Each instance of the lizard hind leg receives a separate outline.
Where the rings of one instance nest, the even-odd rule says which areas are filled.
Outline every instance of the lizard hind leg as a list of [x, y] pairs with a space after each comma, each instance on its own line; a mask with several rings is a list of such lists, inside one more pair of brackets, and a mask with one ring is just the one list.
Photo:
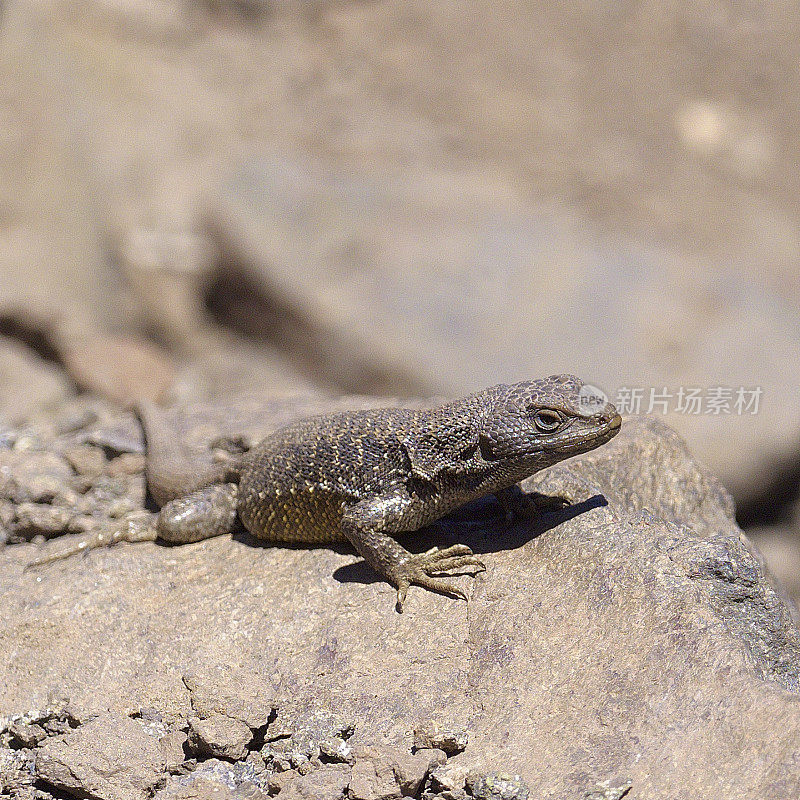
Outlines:
[[410, 499], [403, 492], [360, 502], [346, 510], [341, 523], [343, 531], [359, 553], [382, 577], [397, 587], [397, 608], [401, 613], [408, 589], [412, 585], [417, 585], [432, 591], [467, 600], [466, 595], [461, 589], [449, 581], [433, 576], [455, 569], [475, 566], [480, 572], [486, 567], [466, 545], [460, 544], [441, 550], [435, 547], [422, 554], [412, 554], [395, 541], [390, 534], [402, 532], [404, 514], [410, 510]]
[[235, 524], [238, 487], [234, 484], [219, 484], [209, 486], [167, 503], [158, 514], [143, 511], [131, 515], [117, 527], [108, 527], [83, 538], [67, 547], [29, 562], [25, 569], [36, 567], [95, 549], [114, 545], [120, 542], [166, 541], [175, 544], [191, 543], [232, 531]]

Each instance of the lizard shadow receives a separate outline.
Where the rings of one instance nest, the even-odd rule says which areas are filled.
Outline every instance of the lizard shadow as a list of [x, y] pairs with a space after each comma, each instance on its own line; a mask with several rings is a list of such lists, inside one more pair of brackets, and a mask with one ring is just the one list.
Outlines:
[[[398, 537], [398, 541], [413, 553], [422, 552], [434, 546], [444, 548], [456, 544], [466, 544], [477, 554], [514, 550], [561, 524], [593, 509], [606, 506], [608, 502], [603, 495], [597, 494], [585, 500], [554, 511], [543, 511], [533, 520], [517, 520], [510, 524], [506, 522], [499, 505], [494, 498], [488, 497], [470, 503], [421, 530]], [[342, 583], [373, 583], [382, 581], [362, 559], [354, 563], [339, 567], [333, 574], [334, 579]], [[353, 549], [346, 543], [329, 545], [336, 552], [353, 554]]]

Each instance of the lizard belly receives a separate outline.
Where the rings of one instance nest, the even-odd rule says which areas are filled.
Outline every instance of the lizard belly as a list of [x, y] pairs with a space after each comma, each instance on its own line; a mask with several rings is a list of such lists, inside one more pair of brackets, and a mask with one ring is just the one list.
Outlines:
[[246, 529], [255, 537], [273, 542], [307, 544], [321, 544], [346, 540], [340, 525], [346, 502], [346, 498], [341, 493], [310, 486], [293, 486], [277, 490], [249, 488], [245, 487], [239, 499], [238, 513]]

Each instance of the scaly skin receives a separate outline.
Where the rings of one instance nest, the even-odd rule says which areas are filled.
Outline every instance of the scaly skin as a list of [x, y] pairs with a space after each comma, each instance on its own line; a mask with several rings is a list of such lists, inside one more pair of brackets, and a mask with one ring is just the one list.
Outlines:
[[[251, 534], [267, 541], [315, 544], [349, 540], [376, 572], [396, 586], [399, 610], [411, 584], [465, 599], [462, 590], [435, 574], [484, 565], [465, 544], [413, 555], [393, 539], [399, 533], [418, 530], [466, 502], [494, 493], [509, 514], [519, 515], [534, 512], [533, 502], [520, 492], [516, 484], [543, 468], [606, 443], [620, 430], [621, 418], [611, 404], [590, 414], [579, 404], [580, 379], [563, 374], [536, 381], [496, 386], [432, 410], [389, 408], [334, 413], [303, 419], [270, 435], [237, 461], [221, 465], [207, 473], [170, 481], [169, 461], [148, 463], [148, 478], [155, 497], [173, 497], [151, 521], [133, 521], [121, 530], [84, 540], [69, 550], [37, 561], [36, 565], [94, 547], [121, 541], [160, 539], [174, 543], [193, 542], [233, 530], [237, 515]], [[154, 476], [166, 474], [168, 486], [154, 486]], [[166, 447], [160, 438], [150, 448], [157, 453]], [[146, 424], [149, 446], [154, 433]]]

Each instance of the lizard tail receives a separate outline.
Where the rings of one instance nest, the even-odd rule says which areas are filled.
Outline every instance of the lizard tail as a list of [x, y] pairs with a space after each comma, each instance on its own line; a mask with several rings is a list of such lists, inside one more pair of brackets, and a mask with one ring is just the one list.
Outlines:
[[80, 539], [67, 547], [33, 560], [24, 567], [24, 571], [95, 549], [114, 545], [120, 542], [133, 542], [154, 541], [158, 538], [155, 523], [156, 515], [146, 511], [145, 514], [131, 517], [120, 526], [103, 529]]

